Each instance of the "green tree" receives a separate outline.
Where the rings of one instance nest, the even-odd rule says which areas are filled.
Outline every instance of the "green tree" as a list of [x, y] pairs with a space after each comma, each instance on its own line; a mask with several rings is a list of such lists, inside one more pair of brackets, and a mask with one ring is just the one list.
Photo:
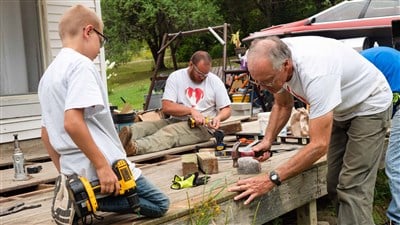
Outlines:
[[[163, 34], [202, 28], [210, 26], [220, 25], [223, 20], [215, 3], [218, 0], [159, 0], [155, 1], [141, 0], [101, 0], [102, 11], [102, 15], [105, 26], [105, 33], [109, 36], [111, 40], [110, 44], [106, 46], [106, 53], [108, 58], [121, 62], [130, 60], [133, 40], [139, 41], [145, 41], [148, 45], [155, 63], [157, 59], [157, 52], [161, 47]], [[159, 67], [165, 68], [164, 60]], [[173, 45], [172, 48], [177, 47]]]

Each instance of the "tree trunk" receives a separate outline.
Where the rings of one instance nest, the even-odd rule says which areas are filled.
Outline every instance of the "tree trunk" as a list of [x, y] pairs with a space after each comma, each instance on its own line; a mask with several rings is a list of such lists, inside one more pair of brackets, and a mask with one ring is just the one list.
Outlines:
[[[154, 63], [157, 67], [157, 60], [158, 56], [157, 53], [160, 48], [159, 46], [155, 45], [153, 45], [147, 41], [148, 44], [151, 52], [152, 53], [152, 57], [154, 61]], [[159, 65], [159, 68], [157, 69], [162, 69], [160, 70], [166, 69], [165, 63], [164, 60], [165, 50], [164, 52], [160, 53], [164, 55], [162, 55], [162, 59]]]

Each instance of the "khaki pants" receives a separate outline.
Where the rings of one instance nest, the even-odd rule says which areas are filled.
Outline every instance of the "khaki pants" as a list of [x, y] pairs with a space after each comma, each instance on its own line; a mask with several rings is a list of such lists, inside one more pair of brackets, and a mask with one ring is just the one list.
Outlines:
[[204, 127], [189, 128], [187, 121], [182, 121], [174, 119], [161, 119], [163, 120], [151, 121], [146, 121], [135, 123], [131, 126], [132, 135], [132, 139], [136, 141], [138, 149], [137, 150], [137, 154], [143, 154], [167, 149], [175, 147], [194, 144], [207, 141], [212, 137]]
[[332, 132], [330, 145], [327, 157], [328, 166], [327, 181], [328, 195], [338, 202], [338, 225], [374, 225], [372, 213], [374, 190], [379, 164], [383, 150], [386, 131], [390, 123], [391, 107], [382, 113], [365, 116], [359, 116], [346, 121], [334, 121]]

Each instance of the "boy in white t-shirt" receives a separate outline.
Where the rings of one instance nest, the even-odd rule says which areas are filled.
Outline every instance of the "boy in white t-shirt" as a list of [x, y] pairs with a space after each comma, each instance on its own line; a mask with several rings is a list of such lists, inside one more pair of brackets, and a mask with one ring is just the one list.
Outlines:
[[127, 158], [114, 126], [109, 108], [107, 92], [96, 67], [93, 62], [107, 38], [102, 34], [103, 24], [94, 11], [82, 5], [77, 5], [67, 10], [60, 20], [59, 27], [59, 33], [62, 41], [63, 47], [58, 55], [47, 69], [40, 81], [38, 90], [42, 113], [42, 140], [55, 166], [60, 173], [66, 176], [76, 174], [84, 177], [90, 181], [99, 180], [101, 188], [101, 194], [108, 196], [98, 200], [100, 211], [110, 211], [122, 213], [134, 213], [126, 197], [119, 195], [120, 186], [117, 176], [112, 170], [111, 165], [121, 159], [127, 161], [136, 181], [138, 195], [140, 203], [140, 214], [151, 217], [159, 217], [165, 214], [169, 206], [169, 199], [143, 176], [140, 169], [136, 168]]
[[[327, 38], [312, 36], [279, 39], [276, 36], [254, 41], [249, 49], [248, 58], [248, 67], [251, 75], [261, 87], [273, 93], [275, 101], [270, 116], [264, 139], [257, 145], [253, 147], [254, 151], [268, 151], [277, 135], [289, 119], [293, 105], [293, 95], [310, 106], [309, 127], [310, 143], [306, 145], [286, 163], [280, 165], [267, 176], [264, 175], [238, 181], [236, 186], [230, 188], [229, 191], [244, 191], [234, 198], [239, 199], [249, 196], [245, 203], [246, 205], [255, 198], [272, 190], [274, 186], [308, 169], [319, 159], [326, 154], [328, 163], [327, 182], [328, 193], [338, 204], [338, 224], [354, 224], [373, 225], [372, 210], [374, 189], [379, 163], [383, 150], [385, 135], [390, 122], [392, 94], [389, 85], [381, 72], [357, 52], [339, 41]], [[266, 153], [258, 159], [262, 161], [267, 160], [270, 154]]]

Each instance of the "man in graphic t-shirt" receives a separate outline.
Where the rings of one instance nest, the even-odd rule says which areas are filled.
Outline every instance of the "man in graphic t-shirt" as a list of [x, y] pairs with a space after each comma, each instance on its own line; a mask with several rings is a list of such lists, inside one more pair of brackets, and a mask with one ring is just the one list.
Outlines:
[[[164, 150], [169, 148], [193, 144], [209, 140], [212, 136], [206, 129], [219, 129], [220, 123], [230, 117], [231, 113], [230, 100], [224, 85], [220, 78], [214, 74], [210, 72], [212, 61], [210, 55], [204, 51], [197, 51], [192, 56], [188, 67], [174, 72], [168, 76], [162, 101], [162, 109], [163, 113], [172, 116], [168, 119], [164, 119], [156, 121], [146, 121], [135, 123], [131, 126], [122, 128], [119, 135], [121, 140], [128, 155], [142, 154]], [[189, 117], [193, 118], [197, 126], [194, 128], [190, 128], [187, 121]]]

